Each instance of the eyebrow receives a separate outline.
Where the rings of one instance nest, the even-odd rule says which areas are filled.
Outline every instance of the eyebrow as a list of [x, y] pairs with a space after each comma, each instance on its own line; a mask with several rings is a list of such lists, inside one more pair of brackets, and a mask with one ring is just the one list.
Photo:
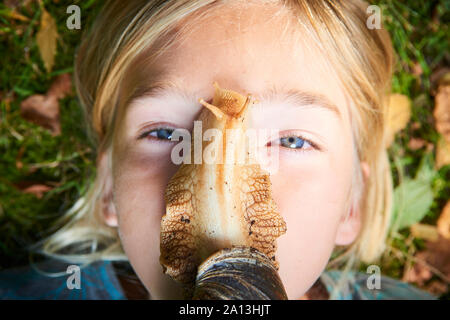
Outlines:
[[[279, 102], [289, 102], [293, 105], [303, 107], [301, 106], [312, 105], [330, 111], [340, 118], [341, 114], [338, 107], [325, 95], [318, 93], [296, 89], [282, 90], [275, 86], [256, 97], [257, 101], [266, 103], [275, 100]], [[202, 97], [200, 92], [193, 92], [188, 90], [169, 80], [154, 81], [148, 86], [141, 87], [137, 89], [129, 101], [131, 102], [140, 98], [149, 97], [160, 97], [169, 94], [173, 94], [179, 97], [183, 100], [193, 104], [198, 104], [198, 99]], [[212, 99], [212, 97], [208, 97], [208, 99]], [[205, 97], [204, 100], [208, 101]]]
[[312, 105], [332, 112], [341, 119], [341, 114], [338, 107], [333, 103], [332, 103], [328, 97], [322, 94], [314, 92], [300, 90], [298, 89], [281, 90], [277, 87], [273, 87], [265, 92], [261, 94], [259, 100], [262, 102], [271, 101], [275, 100], [283, 102], [289, 102], [296, 106], [301, 106]]

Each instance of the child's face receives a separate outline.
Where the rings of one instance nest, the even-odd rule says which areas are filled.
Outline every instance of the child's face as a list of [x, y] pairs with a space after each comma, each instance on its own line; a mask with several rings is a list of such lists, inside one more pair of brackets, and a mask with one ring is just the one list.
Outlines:
[[[280, 130], [280, 135], [294, 137], [296, 144], [294, 148], [288, 144], [279, 145], [279, 169], [271, 177], [274, 198], [287, 225], [287, 233], [279, 238], [277, 256], [280, 266], [279, 272], [290, 299], [300, 298], [321, 274], [336, 244], [343, 245], [351, 243], [359, 231], [360, 220], [358, 211], [350, 206], [350, 193], [354, 171], [353, 140], [348, 106], [349, 102], [333, 71], [325, 62], [325, 57], [313, 48], [313, 42], [305, 35], [294, 36], [290, 29], [284, 34], [287, 19], [283, 16], [275, 16], [273, 9], [253, 7], [241, 11], [221, 10], [220, 16], [196, 25], [194, 30], [168, 50], [154, 66], [160, 70], [160, 78], [172, 81], [193, 96], [190, 100], [169, 91], [152, 97], [141, 97], [130, 104], [117, 130], [114, 145], [112, 173], [113, 204], [107, 207], [106, 216], [108, 223], [114, 225], [116, 216], [123, 247], [135, 270], [154, 298], [176, 298], [179, 292], [170, 279], [163, 274], [159, 261], [160, 221], [165, 212], [164, 192], [167, 183], [178, 167], [171, 162], [170, 152], [175, 143], [163, 139], [164, 131], [157, 128], [191, 128], [201, 108], [196, 99], [202, 98], [209, 102], [214, 93], [213, 82], [217, 81], [222, 88], [231, 89], [242, 94], [251, 93], [260, 101], [259, 107], [252, 110], [252, 121], [254, 128], [271, 128]], [[275, 87], [281, 93], [292, 90], [315, 95], [314, 99], [306, 98], [303, 102], [283, 101], [281, 96], [266, 101], [261, 97]], [[152, 131], [147, 137], [138, 139], [145, 131]], [[159, 133], [161, 140], [153, 136]]]

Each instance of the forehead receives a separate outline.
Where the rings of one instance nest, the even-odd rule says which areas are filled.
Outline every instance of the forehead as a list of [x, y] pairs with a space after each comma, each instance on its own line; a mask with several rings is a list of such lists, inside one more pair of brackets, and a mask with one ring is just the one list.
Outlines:
[[[286, 9], [278, 5], [240, 5], [238, 6], [224, 6], [210, 9], [207, 14], [201, 12], [182, 21], [178, 29], [180, 33], [175, 42], [155, 63], [162, 72], [158, 72], [165, 78], [203, 97], [212, 97], [213, 93], [212, 83], [217, 80], [221, 87], [245, 93], [250, 92], [256, 96], [261, 95], [273, 88], [278, 88], [280, 92], [295, 89], [325, 95], [341, 109], [346, 108], [346, 98], [334, 69], [327, 62], [327, 57], [318, 50], [313, 40]], [[340, 112], [346, 113], [345, 109]]]

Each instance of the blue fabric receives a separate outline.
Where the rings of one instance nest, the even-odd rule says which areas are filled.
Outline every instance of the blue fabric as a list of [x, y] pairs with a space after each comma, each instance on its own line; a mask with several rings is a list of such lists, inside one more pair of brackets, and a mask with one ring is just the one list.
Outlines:
[[[69, 289], [67, 282], [72, 273], [65, 273], [69, 264], [53, 261], [47, 261], [32, 267], [24, 267], [0, 272], [0, 299], [48, 299], [71, 300], [117, 300], [126, 299], [119, 282], [116, 276], [111, 262], [98, 262], [80, 269], [80, 288]], [[57, 273], [62, 274], [59, 276], [49, 276], [45, 274]]]
[[[343, 300], [434, 300], [438, 298], [422, 290], [420, 290], [409, 284], [384, 276], [380, 276], [379, 289], [375, 288], [371, 289], [367, 282], [372, 283], [370, 277], [373, 275], [360, 272], [349, 272], [345, 275], [340, 271], [335, 270], [322, 273], [321, 279], [330, 294], [330, 299]], [[339, 280], [343, 280], [344, 286], [338, 286]], [[340, 290], [334, 291], [333, 288], [340, 288]]]
[[[72, 275], [66, 273], [68, 264], [54, 261], [47, 261], [36, 266], [41, 272], [31, 267], [24, 267], [0, 272], [0, 299], [49, 299], [72, 300], [121, 300], [126, 298], [111, 262], [104, 261], [95, 263], [80, 269], [81, 280], [80, 289], [69, 289], [67, 285], [67, 278]], [[391, 278], [381, 276], [380, 289], [368, 289], [367, 280], [370, 275], [359, 272], [350, 272], [345, 275], [339, 271], [326, 271], [321, 275], [321, 279], [330, 294], [330, 299], [347, 300], [378, 300], [401, 299], [435, 299], [437, 298], [410, 285]], [[49, 273], [60, 273], [63, 275], [56, 277], [50, 277], [42, 273], [42, 271]], [[339, 280], [343, 280], [344, 286], [338, 286]], [[335, 287], [339, 287], [340, 291], [333, 291]]]

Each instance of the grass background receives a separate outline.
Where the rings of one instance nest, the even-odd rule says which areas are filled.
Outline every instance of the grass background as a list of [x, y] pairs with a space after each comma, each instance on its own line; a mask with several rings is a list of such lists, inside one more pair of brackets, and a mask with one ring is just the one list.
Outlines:
[[[54, 137], [45, 129], [23, 119], [20, 114], [20, 103], [29, 96], [37, 93], [45, 94], [55, 76], [73, 71], [73, 60], [75, 51], [82, 35], [100, 8], [102, 1], [78, 1], [49, 0], [41, 2], [56, 21], [60, 38], [54, 68], [50, 74], [45, 71], [35, 39], [39, 26], [41, 11], [38, 1], [10, 1], [0, 4], [0, 49], [1, 55], [0, 86], [0, 270], [28, 263], [26, 246], [33, 243], [54, 230], [52, 223], [71, 206], [92, 178], [94, 173], [95, 148], [85, 134], [85, 124], [76, 97], [67, 97], [60, 101], [62, 134]], [[431, 1], [385, 1], [372, 1], [382, 8], [384, 22], [391, 35], [398, 59], [392, 84], [393, 91], [407, 95], [412, 100], [412, 118], [406, 129], [397, 134], [394, 144], [390, 149], [390, 155], [395, 184], [399, 184], [399, 172], [408, 177], [414, 177], [422, 158], [427, 155], [434, 161], [434, 148], [409, 149], [408, 144], [411, 138], [420, 138], [435, 147], [439, 137], [434, 126], [433, 113], [436, 85], [433, 81], [432, 73], [449, 65], [449, 39], [450, 1], [441, 0]], [[422, 222], [434, 225], [450, 194], [450, 166], [443, 166], [432, 180], [433, 204]], [[398, 251], [410, 254], [424, 247], [424, 240], [409, 237], [409, 229], [400, 230], [400, 236], [391, 243]], [[404, 271], [405, 259], [386, 256], [380, 263], [384, 274], [401, 279]], [[69, 30], [66, 26], [66, 7], [76, 3], [81, 9], [81, 30]], [[21, 187], [36, 183], [45, 184], [54, 188], [39, 199], [33, 195], [22, 192]], [[21, 21], [10, 17], [11, 6], [21, 14], [28, 17], [30, 21]]]

